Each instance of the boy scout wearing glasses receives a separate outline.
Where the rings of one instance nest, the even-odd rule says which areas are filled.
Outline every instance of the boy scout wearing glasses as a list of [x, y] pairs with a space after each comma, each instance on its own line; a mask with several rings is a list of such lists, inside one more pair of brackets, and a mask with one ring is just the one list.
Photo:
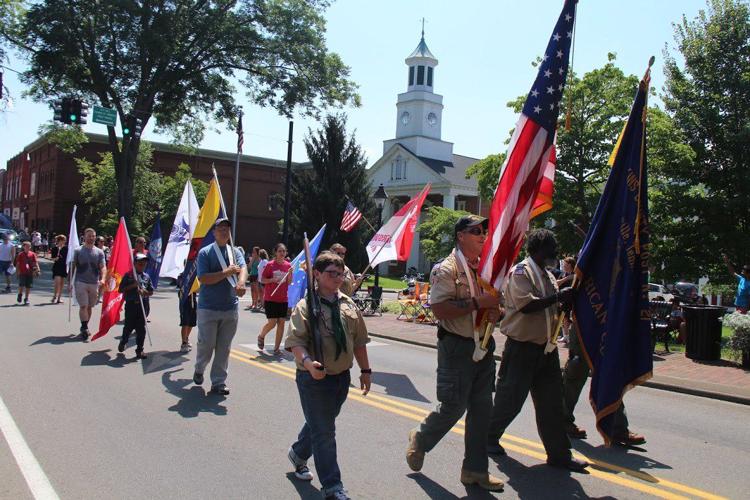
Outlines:
[[[351, 297], [354, 291], [354, 286], [356, 279], [349, 267], [344, 263], [344, 280], [340, 288], [341, 292], [350, 297]], [[341, 243], [335, 243], [330, 247], [330, 251], [341, 257], [342, 260], [345, 260], [347, 249]]]
[[318, 325], [322, 340], [323, 370], [320, 363], [311, 358], [313, 339], [308, 326], [308, 309], [306, 300], [299, 301], [291, 316], [289, 333], [285, 341], [285, 349], [294, 353], [297, 369], [296, 380], [305, 422], [296, 441], [289, 450], [288, 456], [295, 468], [295, 475], [299, 480], [313, 480], [306, 461], [313, 455], [324, 498], [348, 499], [344, 491], [336, 455], [335, 420], [348, 395], [351, 368], [355, 357], [360, 368], [360, 386], [365, 396], [370, 390], [372, 372], [369, 364], [366, 345], [370, 341], [362, 315], [351, 298], [339, 292], [344, 275], [344, 259], [327, 250], [318, 256], [313, 266], [321, 307]]
[[477, 284], [476, 274], [482, 247], [486, 239], [487, 219], [474, 215], [460, 217], [454, 228], [456, 247], [451, 254], [433, 268], [431, 275], [431, 307], [438, 321], [437, 397], [440, 403], [417, 428], [410, 432], [406, 458], [409, 467], [415, 471], [421, 470], [425, 453], [431, 451], [466, 411], [465, 452], [460, 478], [463, 484], [475, 484], [487, 490], [498, 491], [503, 489], [503, 482], [488, 473], [488, 459], [485, 446], [491, 412], [495, 362], [493, 356], [494, 340], [490, 340], [487, 353], [478, 363], [471, 359], [475, 349], [474, 318], [483, 309], [488, 309], [491, 322], [499, 317], [499, 297], [481, 294], [481, 287]]

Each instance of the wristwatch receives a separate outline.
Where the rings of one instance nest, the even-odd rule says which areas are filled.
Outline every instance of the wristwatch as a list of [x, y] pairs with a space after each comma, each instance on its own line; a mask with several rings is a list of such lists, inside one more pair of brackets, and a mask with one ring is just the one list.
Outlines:
[[361, 374], [372, 374], [372, 369], [368, 368], [366, 369], [362, 369], [360, 370]]

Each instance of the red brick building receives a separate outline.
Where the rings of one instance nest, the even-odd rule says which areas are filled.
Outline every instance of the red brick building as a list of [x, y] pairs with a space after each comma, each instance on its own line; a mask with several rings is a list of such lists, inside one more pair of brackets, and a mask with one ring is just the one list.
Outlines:
[[[73, 205], [83, 206], [80, 191], [82, 180], [74, 158], [85, 158], [94, 162], [99, 161], [99, 153], [108, 151], [107, 136], [88, 133], [89, 142], [73, 155], [64, 153], [48, 141], [46, 136], [40, 137], [7, 162], [7, 170], [2, 181], [2, 195], [0, 199], [0, 207], [18, 228], [67, 234]], [[269, 248], [279, 240], [278, 222], [283, 214], [283, 204], [277, 201], [283, 198], [286, 161], [243, 155], [240, 162], [240, 171], [237, 231], [237, 244], [247, 247], [253, 245]], [[236, 154], [202, 149], [189, 154], [172, 145], [153, 142], [153, 170], [172, 176], [180, 163], [189, 165], [194, 176], [208, 182], [212, 178], [211, 167], [215, 165], [227, 209], [231, 213], [233, 198], [233, 185]], [[291, 168], [299, 168], [302, 164], [293, 164]]]

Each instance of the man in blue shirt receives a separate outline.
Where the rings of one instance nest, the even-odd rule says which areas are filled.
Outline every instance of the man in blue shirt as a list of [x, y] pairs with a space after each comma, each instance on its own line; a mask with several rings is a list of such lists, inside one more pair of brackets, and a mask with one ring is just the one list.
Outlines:
[[236, 333], [238, 318], [238, 297], [244, 296], [247, 277], [246, 265], [239, 250], [229, 245], [231, 224], [227, 218], [220, 218], [214, 223], [213, 233], [215, 242], [201, 249], [197, 258], [197, 276], [201, 285], [199, 290], [197, 315], [198, 337], [196, 363], [193, 381], [200, 386], [204, 380], [203, 372], [213, 356], [214, 360], [210, 372], [212, 394], [229, 395], [229, 389], [226, 385], [228, 362], [232, 339]]
[[745, 264], [741, 274], [737, 274], [735, 268], [729, 259], [727, 255], [723, 255], [725, 263], [730, 273], [738, 280], [738, 284], [735, 301], [735, 305], [738, 313], [747, 314], [750, 307], [750, 264]]

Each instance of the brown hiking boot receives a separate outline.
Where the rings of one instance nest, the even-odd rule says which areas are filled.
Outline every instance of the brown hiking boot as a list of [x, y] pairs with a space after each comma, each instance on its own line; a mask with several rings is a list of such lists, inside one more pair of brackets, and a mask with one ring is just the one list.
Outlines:
[[411, 430], [409, 434], [409, 444], [406, 451], [406, 461], [412, 471], [419, 472], [423, 465], [425, 453], [419, 449], [417, 438], [417, 430]]
[[565, 426], [565, 430], [569, 438], [578, 439], [587, 439], [587, 432], [583, 429], [572, 423]]
[[502, 491], [504, 487], [503, 481], [493, 476], [487, 472], [475, 472], [462, 469], [461, 471], [460, 480], [463, 484], [468, 485], [475, 484], [484, 489], [490, 491]]
[[627, 434], [621, 434], [613, 437], [613, 441], [615, 445], [631, 446], [645, 444], [646, 440], [644, 436], [628, 431]]

